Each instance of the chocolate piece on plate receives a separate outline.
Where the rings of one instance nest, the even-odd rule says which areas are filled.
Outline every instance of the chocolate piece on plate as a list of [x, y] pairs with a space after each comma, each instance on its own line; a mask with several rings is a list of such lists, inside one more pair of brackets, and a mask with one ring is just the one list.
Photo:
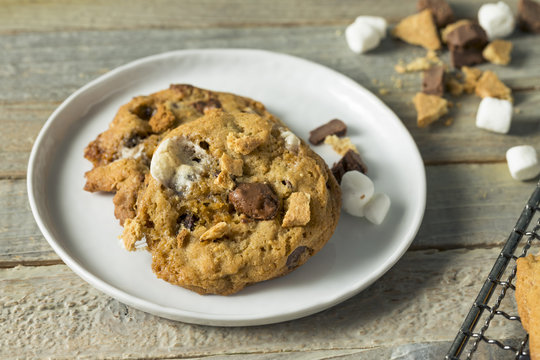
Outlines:
[[340, 183], [343, 176], [346, 172], [355, 170], [361, 172], [365, 174], [367, 173], [367, 167], [363, 161], [359, 154], [352, 150], [349, 150], [339, 161], [339, 162], [334, 164], [331, 170], [338, 183]]
[[435, 95], [442, 96], [444, 92], [444, 70], [443, 66], [435, 66], [423, 72], [422, 92]]
[[329, 122], [311, 131], [309, 139], [310, 143], [317, 145], [321, 144], [327, 136], [332, 135], [343, 136], [346, 134], [347, 128], [346, 124], [342, 121], [338, 119], [334, 119]]

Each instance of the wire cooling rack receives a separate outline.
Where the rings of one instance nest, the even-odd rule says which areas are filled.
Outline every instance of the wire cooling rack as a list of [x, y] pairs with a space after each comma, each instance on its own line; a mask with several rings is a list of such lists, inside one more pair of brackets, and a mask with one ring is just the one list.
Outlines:
[[[518, 257], [525, 256], [531, 247], [540, 245], [540, 191], [540, 182], [539, 182], [522, 212], [515, 226], [511, 232], [503, 248], [464, 321], [446, 357], [447, 360], [471, 359], [483, 358], [512, 359], [522, 360], [529, 359], [528, 350], [528, 336], [520, 325], [520, 320], [513, 301], [514, 283], [516, 272], [516, 261]], [[500, 337], [490, 336], [490, 329], [503, 326], [505, 331], [494, 332]], [[502, 334], [518, 336], [520, 338], [501, 338]], [[498, 293], [497, 297], [492, 300], [492, 295]], [[535, 222], [531, 221], [537, 217], [539, 217]], [[506, 310], [507, 306], [511, 310]]]

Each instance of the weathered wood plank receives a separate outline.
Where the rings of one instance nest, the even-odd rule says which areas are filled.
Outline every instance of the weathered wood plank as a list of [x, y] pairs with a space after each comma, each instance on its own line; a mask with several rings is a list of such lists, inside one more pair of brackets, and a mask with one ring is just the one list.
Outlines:
[[[218, 1], [210, 0], [188, 1], [160, 0], [149, 3], [145, 2], [124, 0], [111, 2], [106, 0], [90, 1], [77, 1], [59, 0], [39, 1], [1, 0], [0, 5], [0, 33], [39, 31], [78, 30], [101, 29], [182, 28], [268, 26], [288, 26], [342, 24], [350, 22], [357, 16], [363, 14], [383, 16], [390, 22], [396, 22], [402, 17], [416, 11], [414, 0], [408, 1], [381, 0], [376, 2], [345, 0], [331, 3], [319, 0], [261, 0], [257, 1], [237, 0]], [[455, 0], [451, 3], [458, 17], [475, 17], [478, 8], [483, 1], [479, 0], [470, 1]], [[515, 8], [516, 0], [509, 2]], [[121, 14], [121, 16], [110, 16], [110, 14]]]
[[[7, 359], [19, 357], [46, 358], [146, 358], [186, 358], [209, 355], [244, 354], [262, 355], [254, 358], [272, 358], [263, 354], [302, 352], [308, 350], [336, 350], [336, 355], [355, 358], [351, 353], [376, 348], [393, 347], [380, 350], [380, 359], [389, 354], [402, 356], [413, 351], [421, 351], [421, 347], [410, 347], [405, 344], [442, 341], [447, 343], [423, 350], [433, 355], [426, 358], [441, 358], [447, 350], [446, 346], [454, 337], [479, 288], [499, 251], [499, 249], [483, 250], [456, 250], [440, 252], [424, 251], [409, 253], [386, 275], [365, 291], [335, 307], [303, 319], [267, 326], [231, 328], [224, 332], [222, 328], [191, 325], [161, 319], [126, 306], [98, 292], [77, 277], [64, 265], [44, 267], [19, 267], [11, 269], [0, 269], [0, 337], [0, 357]], [[522, 337], [523, 331], [516, 322], [496, 320], [490, 330], [490, 337]], [[510, 292], [508, 303], [503, 304], [502, 310], [515, 313], [515, 305]]]
[[[307, 27], [284, 29], [222, 29], [110, 32], [93, 32], [34, 34], [23, 34], [1, 37], [0, 48], [0, 120], [7, 130], [0, 133], [0, 153], [3, 159], [0, 165], [0, 176], [22, 176], [26, 167], [26, 157], [39, 128], [57, 104], [78, 88], [108, 70], [137, 58], [179, 48], [236, 47], [258, 47], [297, 55], [323, 64], [342, 72], [377, 94], [380, 88], [390, 89], [390, 93], [381, 97], [399, 116], [411, 132], [417, 142], [426, 163], [504, 161], [504, 154], [509, 147], [523, 143], [540, 144], [539, 117], [536, 105], [540, 99], [540, 88], [516, 93], [516, 106], [521, 110], [516, 116], [510, 135], [493, 134], [476, 128], [474, 118], [480, 100], [472, 95], [452, 100], [461, 105], [453, 109], [451, 115], [455, 120], [451, 126], [436, 124], [426, 129], [416, 128], [415, 112], [410, 100], [420, 87], [420, 74], [397, 75], [393, 68], [399, 59], [409, 59], [424, 55], [424, 50], [387, 38], [381, 48], [368, 55], [358, 56], [349, 51], [341, 34], [342, 27]], [[483, 65], [484, 69], [493, 69], [510, 85], [517, 88], [530, 88], [540, 83], [540, 50], [536, 36], [515, 36], [515, 52], [519, 55], [512, 66], [506, 67]], [[403, 88], [394, 88], [392, 79], [403, 79]], [[20, 124], [26, 131], [17, 131]], [[319, 46], [310, 46], [315, 41]]]
[[[534, 186], [534, 182], [523, 183], [513, 180], [509, 175], [506, 164], [489, 164], [485, 165], [465, 165], [427, 166], [428, 193], [427, 198], [427, 207], [423, 223], [411, 249], [444, 249], [464, 247], [484, 247], [497, 246], [506, 240]], [[30, 212], [26, 192], [26, 184], [24, 180], [0, 180], [0, 267], [11, 267], [18, 263], [22, 264], [60, 261], [41, 234]]]

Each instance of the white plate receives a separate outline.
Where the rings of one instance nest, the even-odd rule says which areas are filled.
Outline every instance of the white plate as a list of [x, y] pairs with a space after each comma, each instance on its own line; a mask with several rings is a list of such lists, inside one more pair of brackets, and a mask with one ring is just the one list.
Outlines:
[[[325, 67], [296, 57], [259, 50], [209, 49], [170, 52], [138, 60], [109, 72], [75, 92], [51, 115], [36, 140], [30, 158], [28, 173], [28, 193], [33, 214], [42, 232], [54, 250], [72, 270], [96, 288], [117, 299], [136, 308], [164, 317], [191, 323], [232, 326], [267, 324], [302, 317], [330, 307], [358, 293], [384, 274], [404, 253], [417, 233], [425, 208], [425, 171], [417, 147], [401, 121], [377, 98], [349, 78]], [[122, 230], [113, 214], [112, 196], [107, 194], [92, 194], [82, 190], [85, 182], [83, 175], [92, 166], [83, 157], [83, 148], [106, 128], [120, 106], [136, 95], [148, 94], [168, 87], [170, 83], [189, 83], [199, 87], [236, 93], [261, 101], [296, 133], [306, 140], [310, 130], [334, 118], [340, 118], [348, 124], [350, 137], [358, 147], [369, 168], [369, 175], [375, 183], [376, 191], [387, 193], [392, 201], [391, 209], [383, 225], [375, 226], [365, 220], [342, 214], [335, 234], [326, 246], [303, 266], [287, 276], [251, 286], [232, 296], [203, 296], [157, 279], [150, 269], [151, 257], [146, 251], [131, 253], [120, 247], [118, 237]], [[314, 148], [331, 164], [339, 157], [324, 145]]]

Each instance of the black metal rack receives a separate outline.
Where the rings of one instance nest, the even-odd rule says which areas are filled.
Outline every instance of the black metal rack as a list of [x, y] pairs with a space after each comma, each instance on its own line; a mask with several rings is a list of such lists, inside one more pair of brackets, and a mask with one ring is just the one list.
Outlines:
[[[528, 336], [523, 330], [523, 335], [520, 339], [511, 341], [492, 338], [485, 334], [495, 318], [504, 321], [520, 321], [519, 316], [510, 314], [500, 309], [501, 303], [508, 293], [515, 291], [514, 281], [516, 273], [516, 260], [520, 257], [525, 256], [536, 240], [540, 240], [540, 182], [536, 187], [509, 236], [476, 298], [446, 356], [446, 360], [472, 359], [477, 351], [480, 344], [494, 345], [500, 350], [508, 353], [508, 359], [528, 360]], [[492, 297], [497, 291], [499, 295], [492, 302]], [[535, 216], [539, 216], [536, 222], [531, 223]], [[532, 228], [529, 231], [529, 224]], [[524, 244], [522, 239], [526, 239]]]

